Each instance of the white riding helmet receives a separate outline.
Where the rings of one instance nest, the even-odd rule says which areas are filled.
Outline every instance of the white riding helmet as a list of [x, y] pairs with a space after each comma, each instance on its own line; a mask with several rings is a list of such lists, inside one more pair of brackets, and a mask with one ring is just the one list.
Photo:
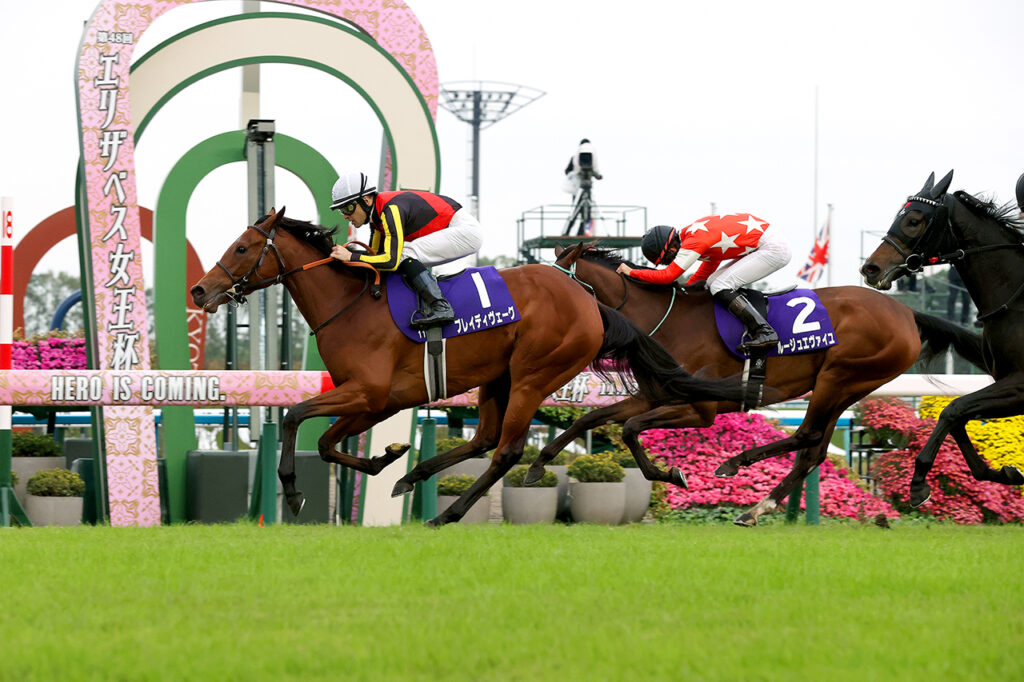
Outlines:
[[332, 200], [331, 209], [336, 210], [358, 198], [376, 192], [376, 186], [368, 186], [369, 181], [368, 176], [360, 172], [353, 172], [341, 176], [334, 185], [332, 191]]

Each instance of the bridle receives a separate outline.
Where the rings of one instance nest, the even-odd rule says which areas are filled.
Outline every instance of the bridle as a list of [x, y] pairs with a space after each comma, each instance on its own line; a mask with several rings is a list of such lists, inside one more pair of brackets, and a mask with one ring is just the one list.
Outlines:
[[[230, 304], [235, 307], [245, 302], [245, 296], [264, 285], [279, 283], [287, 276], [303, 268], [300, 267], [287, 272], [279, 250], [274, 241], [278, 228], [276, 222], [269, 232], [256, 225], [247, 226], [247, 229], [254, 229], [266, 238], [261, 254], [252, 268], [241, 277], [236, 278], [228, 267], [218, 260], [216, 265], [224, 270], [233, 285], [224, 292], [230, 299]], [[267, 255], [272, 250], [278, 262], [279, 274], [274, 277], [261, 279], [253, 283], [249, 281], [258, 271]]]
[[[1009, 248], [1024, 248], [1024, 243], [1017, 242], [983, 245], [967, 249], [959, 248], [947, 253], [940, 252], [929, 254], [926, 249], [920, 248], [927, 238], [931, 236], [933, 227], [937, 225], [946, 232], [945, 236], [948, 243], [956, 244], [959, 239], [952, 225], [950, 206], [954, 198], [945, 193], [939, 201], [917, 195], [908, 197], [907, 202], [898, 214], [895, 222], [882, 240], [893, 248], [904, 258], [904, 262], [894, 267], [912, 273], [921, 272], [926, 265], [949, 264], [955, 267], [958, 261], [966, 261], [967, 257], [984, 252]], [[925, 216], [925, 227], [917, 237], [913, 238], [905, 233], [900, 224], [900, 218], [916, 202], [931, 207], [922, 211]], [[980, 321], [987, 319], [1007, 310], [1010, 304], [1024, 293], [1024, 281], [1006, 302], [989, 312], [978, 315], [976, 319]], [[895, 239], [897, 238], [910, 245], [905, 248]], [[940, 237], [937, 241], [941, 245], [944, 240]]]
[[[363, 288], [340, 310], [310, 332], [311, 337], [332, 321], [339, 317], [369, 289], [374, 299], [380, 299], [381, 295], [380, 273], [370, 265], [362, 262], [345, 262], [329, 257], [286, 270], [285, 263], [275, 242], [278, 229], [276, 222], [269, 232], [254, 224], [246, 227], [255, 230], [266, 239], [261, 254], [251, 269], [240, 277], [236, 278], [227, 266], [219, 260], [215, 264], [225, 271], [232, 284], [224, 293], [228, 296], [230, 305], [236, 307], [247, 300], [245, 296], [258, 289], [282, 282], [291, 275], [314, 267], [336, 261], [344, 265], [369, 269], [373, 274], [373, 284], [369, 277], [365, 278]], [[270, 250], [274, 253], [278, 266], [278, 274], [272, 277], [265, 277], [254, 282], [250, 281], [252, 277], [258, 275], [258, 271]], [[348, 242], [346, 246], [354, 244], [370, 249], [360, 242]]]

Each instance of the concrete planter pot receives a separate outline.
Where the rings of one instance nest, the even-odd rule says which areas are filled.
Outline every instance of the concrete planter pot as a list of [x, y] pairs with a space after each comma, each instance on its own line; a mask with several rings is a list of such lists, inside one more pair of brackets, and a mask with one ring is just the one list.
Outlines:
[[640, 469], [636, 468], [626, 468], [624, 481], [626, 489], [625, 508], [621, 523], [632, 523], [642, 521], [649, 507], [653, 483], [645, 478]]
[[[467, 524], [482, 524], [488, 522], [490, 513], [491, 499], [489, 495], [484, 495], [471, 507], [462, 519], [460, 519], [460, 523]], [[438, 512], [445, 510], [459, 498], [455, 496], [439, 495], [437, 498], [437, 506]]]
[[81, 524], [83, 509], [83, 498], [79, 496], [75, 497], [47, 497], [31, 495], [26, 495], [25, 510], [33, 526], [77, 526]]
[[573, 519], [579, 522], [612, 525], [616, 525], [621, 522], [625, 508], [626, 490], [626, 485], [624, 481], [614, 482], [582, 482], [571, 480], [569, 485], [570, 507]]
[[502, 488], [502, 513], [505, 520], [513, 524], [553, 523], [557, 511], [558, 495], [558, 487], [516, 487], [507, 485]]
[[51, 457], [11, 457], [11, 469], [19, 476], [19, 483], [14, 489], [16, 496], [24, 508], [28, 496], [26, 487], [29, 480], [36, 472], [58, 468], [65, 468], [65, 456], [53, 456]]

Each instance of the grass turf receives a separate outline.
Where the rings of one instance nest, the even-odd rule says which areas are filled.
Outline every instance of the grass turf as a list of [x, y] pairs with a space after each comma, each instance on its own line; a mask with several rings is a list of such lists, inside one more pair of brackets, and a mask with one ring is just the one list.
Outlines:
[[578, 526], [450, 526], [436, 531], [417, 526], [386, 528], [267, 526], [235, 525], [152, 528], [11, 529], [0, 532], [0, 564], [3, 574], [0, 680], [651, 680], [952, 680], [1024, 678], [1024, 527], [902, 526], [898, 528], [774, 526], [749, 530], [723, 526], [641, 525], [614, 528]]

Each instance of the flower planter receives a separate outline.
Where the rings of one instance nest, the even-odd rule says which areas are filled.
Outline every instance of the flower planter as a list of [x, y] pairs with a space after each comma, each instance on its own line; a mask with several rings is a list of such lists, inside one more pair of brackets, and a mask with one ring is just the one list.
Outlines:
[[569, 485], [570, 507], [573, 519], [579, 522], [613, 525], [621, 523], [625, 509], [626, 489], [625, 481], [613, 482], [581, 482], [572, 480]]
[[25, 510], [33, 526], [76, 526], [81, 524], [83, 509], [83, 498], [79, 496], [73, 497], [47, 497], [32, 495], [26, 495]]
[[638, 522], [644, 518], [649, 507], [652, 488], [652, 481], [646, 479], [639, 468], [626, 468], [624, 481], [626, 490], [624, 512], [621, 522], [626, 523]]
[[502, 511], [504, 520], [514, 524], [553, 523], [557, 511], [558, 497], [558, 487], [524, 487], [504, 486], [501, 491], [502, 495]]
[[[488, 522], [490, 513], [491, 499], [489, 495], [484, 495], [470, 508], [460, 521], [460, 523], [469, 524], [480, 524]], [[437, 498], [437, 506], [438, 512], [445, 510], [459, 498], [456, 496], [439, 495]]]
[[28, 496], [26, 488], [28, 480], [37, 472], [56, 468], [65, 468], [65, 456], [53, 456], [51, 457], [12, 457], [11, 469], [19, 476], [19, 483], [14, 488], [16, 496], [24, 508]]

